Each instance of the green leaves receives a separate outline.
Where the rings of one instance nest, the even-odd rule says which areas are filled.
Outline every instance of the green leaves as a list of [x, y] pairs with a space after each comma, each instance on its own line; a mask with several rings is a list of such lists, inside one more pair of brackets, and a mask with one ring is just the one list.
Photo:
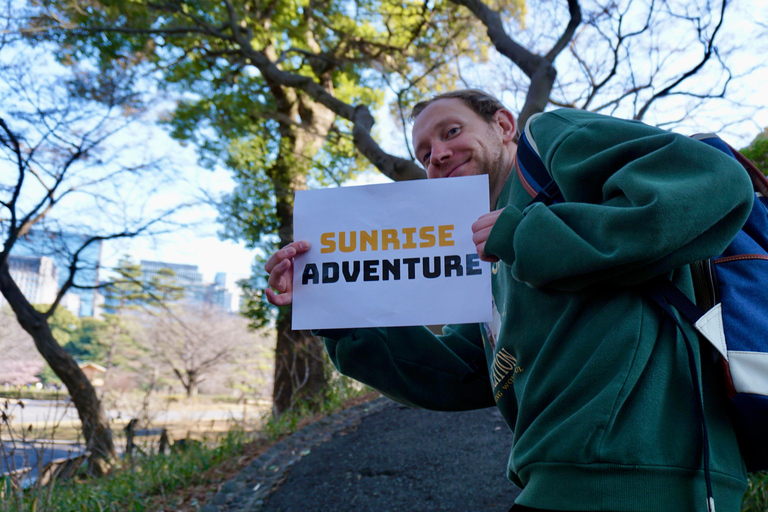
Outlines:
[[[406, 90], [399, 98], [410, 104], [426, 94], [454, 85], [455, 77], [444, 65], [455, 58], [484, 59], [487, 46], [484, 27], [466, 9], [446, 0], [272, 0], [268, 2], [195, 0], [176, 2], [61, 0], [45, 0], [40, 9], [47, 36], [59, 43], [59, 58], [66, 63], [90, 58], [105, 77], [124, 69], [145, 77], [134, 84], [139, 88], [149, 80], [177, 101], [166, 123], [178, 140], [194, 142], [199, 149], [201, 163], [208, 168], [226, 167], [231, 171], [237, 187], [219, 200], [220, 235], [268, 251], [291, 240], [293, 228], [293, 194], [298, 189], [339, 185], [371, 167], [356, 145], [351, 114], [359, 104], [372, 112], [383, 104], [385, 87]], [[349, 108], [343, 113], [329, 106], [329, 98]], [[307, 77], [315, 89], [301, 84]], [[83, 94], [92, 89], [84, 83]], [[318, 93], [328, 96], [319, 102]]]
[[764, 174], [768, 175], [768, 128], [756, 137], [754, 141], [747, 147], [740, 150], [740, 152], [753, 162]]
[[[47, 320], [54, 338], [59, 344], [63, 346], [71, 341], [81, 326], [81, 320], [73, 313], [64, 307], [58, 306]], [[35, 306], [39, 311], [44, 311], [48, 309], [48, 305]]]

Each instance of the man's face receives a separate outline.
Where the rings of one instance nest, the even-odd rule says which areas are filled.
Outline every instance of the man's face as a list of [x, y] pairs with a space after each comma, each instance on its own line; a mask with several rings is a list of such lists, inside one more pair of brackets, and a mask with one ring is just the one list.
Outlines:
[[505, 164], [502, 137], [496, 122], [488, 123], [461, 100], [456, 98], [446, 98], [435, 101], [425, 108], [415, 119], [412, 136], [417, 158], [424, 167], [429, 178], [439, 178], [489, 174], [493, 184]]

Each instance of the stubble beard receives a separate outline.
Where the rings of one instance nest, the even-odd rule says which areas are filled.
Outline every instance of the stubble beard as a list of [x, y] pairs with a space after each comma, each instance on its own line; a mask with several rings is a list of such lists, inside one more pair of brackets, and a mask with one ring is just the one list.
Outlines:
[[[489, 140], [493, 141], [492, 146], [480, 163], [477, 174], [487, 174], [489, 179], [489, 186], [492, 198], [494, 189], [497, 187], [503, 188], [504, 183], [497, 183], [505, 171], [502, 167], [505, 166], [504, 159], [504, 149], [502, 143], [496, 139], [497, 135], [489, 128], [490, 133], [488, 133]], [[495, 204], [491, 204], [491, 209], [495, 208]]]

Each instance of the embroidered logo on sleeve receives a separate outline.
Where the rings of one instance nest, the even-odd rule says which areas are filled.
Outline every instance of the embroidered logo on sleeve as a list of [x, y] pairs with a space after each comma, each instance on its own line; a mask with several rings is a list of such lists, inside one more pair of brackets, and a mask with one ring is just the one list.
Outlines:
[[515, 375], [524, 370], [517, 364], [517, 359], [504, 348], [502, 348], [495, 354], [492, 369], [492, 381], [494, 392], [494, 399], [498, 402], [506, 390], [510, 388], [514, 382]]

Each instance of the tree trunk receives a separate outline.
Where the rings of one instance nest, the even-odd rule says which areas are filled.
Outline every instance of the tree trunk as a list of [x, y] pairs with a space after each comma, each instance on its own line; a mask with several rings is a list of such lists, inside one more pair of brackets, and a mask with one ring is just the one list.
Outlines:
[[185, 386], [186, 390], [186, 395], [188, 399], [197, 400], [199, 380], [197, 376], [197, 372], [193, 371], [188, 371], [188, 380]]
[[275, 369], [273, 393], [273, 413], [278, 416], [292, 407], [299, 399], [311, 403], [315, 402], [325, 389], [327, 382], [325, 375], [323, 359], [323, 346], [319, 339], [312, 335], [310, 331], [297, 331], [291, 330], [291, 315], [289, 311], [280, 313], [277, 324], [277, 342], [275, 356]]
[[[312, 158], [319, 149], [335, 119], [335, 114], [320, 104], [305, 101], [293, 91], [273, 83], [272, 90], [276, 100], [277, 110], [287, 119], [301, 118], [301, 127], [285, 122], [280, 122], [280, 150], [269, 173], [275, 192], [279, 242], [280, 248], [293, 241], [293, 209], [295, 192], [306, 188], [307, 175]], [[319, 339], [307, 331], [291, 331], [291, 308], [285, 308], [278, 314], [273, 395], [273, 410], [275, 415], [279, 415], [292, 407], [298, 399], [311, 403], [319, 397], [327, 385], [323, 360], [323, 346]], [[329, 81], [327, 87], [332, 88]]]
[[89, 458], [89, 473], [94, 476], [103, 476], [110, 470], [112, 461], [116, 456], [112, 435], [108, 420], [95, 389], [72, 357], [62, 349], [53, 336], [44, 314], [35, 310], [23, 295], [10, 275], [8, 266], [6, 261], [0, 268], [0, 290], [12, 308], [22, 328], [32, 336], [37, 349], [55, 373], [66, 386], [80, 418], [87, 449], [90, 453]]

